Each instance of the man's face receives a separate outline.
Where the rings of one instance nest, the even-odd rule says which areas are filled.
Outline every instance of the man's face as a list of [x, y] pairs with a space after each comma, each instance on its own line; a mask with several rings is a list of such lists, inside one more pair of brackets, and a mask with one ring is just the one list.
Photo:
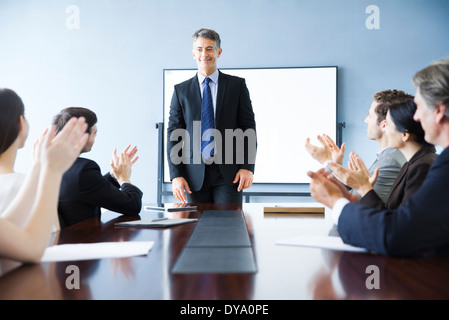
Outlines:
[[207, 76], [211, 75], [217, 68], [216, 63], [217, 65], [217, 60], [220, 56], [222, 52], [222, 48], [218, 49], [215, 46], [215, 41], [202, 37], [198, 37], [194, 43], [192, 52], [193, 56], [197, 63], [199, 72], [204, 75]]
[[91, 134], [90, 132], [89, 137], [81, 153], [85, 153], [91, 151], [92, 148], [95, 141], [96, 136], [97, 132], [97, 127], [95, 124], [91, 129]]
[[414, 120], [420, 122], [423, 129], [425, 133], [425, 140], [429, 143], [435, 144], [435, 140], [438, 134], [437, 127], [435, 121], [435, 112], [429, 108], [427, 104], [424, 100], [420, 92], [419, 88], [418, 88], [415, 95], [414, 101], [417, 107], [416, 111], [414, 115]]
[[369, 110], [368, 115], [365, 119], [365, 123], [367, 124], [367, 135], [369, 139], [374, 140], [378, 140], [383, 134], [382, 128], [383, 128], [385, 124], [385, 120], [384, 120], [379, 123], [378, 122], [377, 114], [375, 110], [378, 104], [376, 101], [373, 101]]

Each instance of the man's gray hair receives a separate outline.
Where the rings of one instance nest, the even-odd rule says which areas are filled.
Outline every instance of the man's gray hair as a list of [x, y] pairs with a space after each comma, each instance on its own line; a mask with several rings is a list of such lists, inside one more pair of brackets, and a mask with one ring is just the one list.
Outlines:
[[215, 42], [215, 46], [217, 50], [221, 48], [221, 40], [219, 35], [216, 31], [209, 29], [201, 28], [194, 33], [192, 37], [193, 42], [194, 42], [198, 39], [197, 38], [201, 37], [213, 40]]
[[432, 109], [441, 104], [446, 105], [446, 112], [445, 116], [449, 121], [449, 57], [442, 59], [434, 62], [427, 67], [416, 73], [413, 79], [413, 84], [419, 89], [422, 96], [427, 105]]

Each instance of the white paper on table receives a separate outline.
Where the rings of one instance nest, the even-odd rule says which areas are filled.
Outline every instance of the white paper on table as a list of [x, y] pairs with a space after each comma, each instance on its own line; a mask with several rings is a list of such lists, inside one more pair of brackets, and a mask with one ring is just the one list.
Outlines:
[[44, 253], [41, 262], [73, 261], [84, 260], [89, 260], [105, 258], [119, 258], [143, 255], [146, 255], [151, 249], [155, 241], [127, 241], [125, 242], [109, 242], [87, 243], [68, 244], [56, 245], [47, 248]]
[[307, 236], [302, 236], [298, 237], [279, 240], [275, 243], [278, 245], [295, 246], [299, 246], [321, 248], [326, 249], [343, 251], [360, 252], [369, 252], [364, 248], [356, 247], [344, 243], [340, 237], [332, 236], [323, 236], [309, 235]]

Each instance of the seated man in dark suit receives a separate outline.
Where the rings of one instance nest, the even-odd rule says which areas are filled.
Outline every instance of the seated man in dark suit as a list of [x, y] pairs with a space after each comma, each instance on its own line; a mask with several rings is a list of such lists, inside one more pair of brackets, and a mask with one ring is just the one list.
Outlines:
[[440, 146], [444, 149], [434, 162], [420, 188], [402, 205], [395, 209], [386, 209], [370, 208], [356, 203], [352, 203], [343, 196], [342, 189], [330, 179], [325, 177], [324, 170], [308, 173], [312, 180], [310, 185], [311, 193], [314, 198], [332, 209], [332, 218], [338, 225], [338, 232], [344, 242], [386, 255], [405, 256], [421, 256], [436, 255], [449, 256], [449, 145], [449, 57], [436, 62], [420, 71], [414, 76], [413, 83], [417, 88], [415, 99], [417, 107], [414, 119], [420, 122], [425, 133], [425, 140], [429, 143]]
[[[111, 172], [103, 176], [97, 163], [91, 160], [79, 157], [72, 166], [64, 175], [62, 181], [58, 207], [58, 213], [61, 229], [91, 217], [99, 217], [101, 213], [100, 207], [127, 215], [136, 215], [140, 213], [142, 204], [141, 200], [143, 195], [142, 190], [130, 183], [131, 167], [139, 157], [134, 158], [138, 149], [134, 148], [128, 152], [129, 146], [118, 157], [114, 149]], [[57, 133], [63, 128], [71, 117], [84, 117], [88, 125], [87, 131], [89, 138], [81, 153], [90, 151], [94, 143], [97, 131], [97, 117], [90, 109], [73, 107], [64, 109], [54, 117], [53, 122]]]

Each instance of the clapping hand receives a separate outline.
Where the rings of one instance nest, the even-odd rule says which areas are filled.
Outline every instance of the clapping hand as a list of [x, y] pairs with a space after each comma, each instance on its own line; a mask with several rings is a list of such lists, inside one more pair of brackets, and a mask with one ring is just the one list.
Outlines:
[[44, 134], [37, 140], [34, 146], [34, 160], [42, 165], [42, 167], [59, 173], [63, 173], [70, 168], [79, 155], [88, 138], [88, 134], [86, 132], [87, 126], [84, 117], [70, 119], [58, 135], [56, 135], [55, 127], [53, 126], [49, 129], [45, 130]]
[[310, 138], [306, 138], [305, 148], [313, 158], [323, 164], [327, 161], [331, 160], [337, 163], [341, 164], [344, 156], [345, 148], [345, 142], [342, 145], [340, 149], [328, 135], [325, 134], [317, 136], [318, 141], [323, 145], [320, 147], [310, 144]]
[[377, 180], [379, 170], [377, 167], [372, 176], [371, 176], [368, 170], [359, 156], [351, 152], [350, 155], [350, 160], [348, 163], [348, 169], [339, 164], [330, 162], [329, 166], [332, 170], [334, 176], [340, 181], [346, 185], [354, 189], [362, 196], [363, 196], [370, 191]]
[[111, 165], [111, 171], [110, 173], [118, 182], [121, 185], [126, 182], [129, 183], [132, 169], [132, 165], [137, 161], [139, 157], [135, 157], [137, 150], [136, 146], [129, 150], [131, 145], [128, 145], [122, 152], [118, 157], [117, 154], [117, 150], [118, 149], [114, 148], [110, 165]]
[[344, 197], [342, 189], [339, 185], [338, 181], [330, 179], [328, 173], [323, 169], [321, 169], [316, 172], [309, 171], [307, 174], [312, 179], [310, 185], [311, 196], [316, 200], [330, 208], [332, 208], [337, 200]]
[[356, 154], [352, 152], [350, 154], [350, 160], [348, 163], [349, 168], [354, 171], [358, 171], [363, 172], [363, 173], [368, 179], [371, 186], [374, 186], [377, 180], [379, 172], [379, 168], [376, 168], [372, 176], [369, 171], [360, 157]]

